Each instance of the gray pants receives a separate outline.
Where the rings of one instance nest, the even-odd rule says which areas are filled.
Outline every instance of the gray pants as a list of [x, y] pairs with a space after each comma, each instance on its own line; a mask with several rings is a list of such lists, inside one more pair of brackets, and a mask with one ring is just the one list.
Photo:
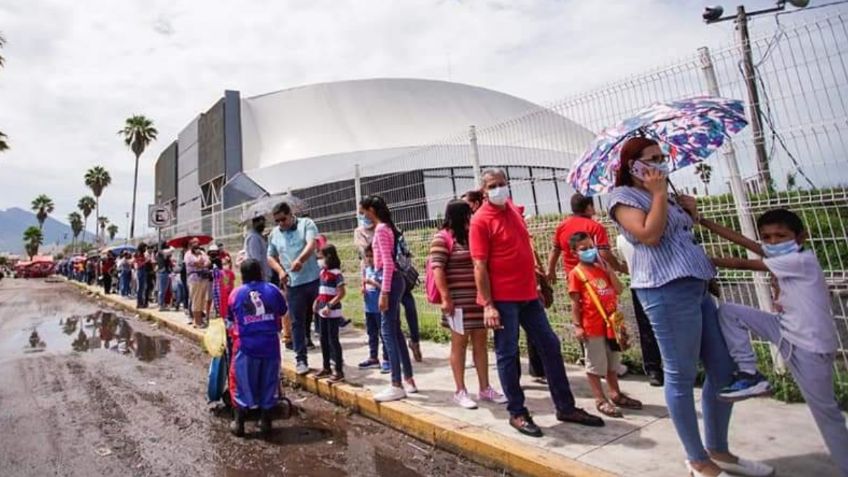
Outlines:
[[731, 355], [743, 373], [756, 371], [756, 357], [748, 335], [749, 330], [756, 335], [779, 346], [779, 351], [802, 393], [834, 461], [844, 476], [848, 476], [848, 431], [844, 417], [837, 404], [833, 387], [833, 373], [834, 355], [810, 352], [794, 346], [782, 337], [777, 316], [745, 306], [733, 304], [723, 304], [719, 311], [721, 328]]

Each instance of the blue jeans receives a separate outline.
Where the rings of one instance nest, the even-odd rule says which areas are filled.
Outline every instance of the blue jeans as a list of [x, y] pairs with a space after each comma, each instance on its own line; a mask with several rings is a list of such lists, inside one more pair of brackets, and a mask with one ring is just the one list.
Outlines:
[[292, 334], [293, 348], [296, 354], [296, 359], [297, 363], [307, 363], [307, 335], [309, 332], [309, 319], [313, 312], [313, 305], [318, 296], [319, 286], [319, 280], [314, 281], [306, 284], [288, 288], [288, 301], [290, 314], [292, 322]]
[[[366, 328], [368, 336], [369, 354], [370, 359], [376, 360], [378, 357], [378, 352], [380, 337], [380, 325], [381, 317], [380, 313], [371, 313], [365, 312]], [[383, 347], [383, 361], [389, 362], [389, 360], [385, 344]]]
[[183, 291], [183, 285], [179, 280], [175, 278], [171, 283], [171, 288], [173, 296], [173, 303], [176, 309], [179, 309], [184, 302]]
[[157, 272], [158, 301], [159, 308], [164, 308], [166, 304], [167, 291], [170, 287], [170, 274], [167, 272]]
[[128, 297], [130, 294], [131, 270], [123, 270], [119, 272], [119, 290], [122, 297]]
[[137, 295], [137, 308], [144, 308], [148, 306], [148, 299], [149, 299], [147, 287], [148, 287], [148, 272], [142, 267], [137, 270], [137, 288], [138, 286]]
[[707, 371], [702, 393], [702, 410], [707, 450], [719, 452], [728, 452], [728, 430], [732, 405], [718, 400], [717, 395], [723, 387], [731, 382], [735, 366], [731, 358], [719, 325], [717, 308], [707, 289], [708, 282], [693, 278], [682, 278], [657, 288], [635, 290], [654, 330], [661, 353], [665, 378], [664, 393], [670, 416], [690, 461], [702, 461], [708, 458], [699, 430], [693, 392], [699, 357]]
[[411, 342], [416, 343], [420, 342], [419, 324], [416, 303], [411, 290], [406, 290], [402, 297], [401, 302], [403, 307], [408, 328]]
[[389, 303], [388, 310], [381, 314], [381, 333], [386, 351], [388, 355], [391, 368], [391, 379], [393, 384], [401, 384], [401, 371], [404, 378], [409, 379], [413, 378], [413, 371], [409, 353], [400, 324], [400, 302], [405, 290], [404, 280], [399, 273], [393, 273], [391, 289], [388, 299]]
[[495, 302], [494, 304], [500, 315], [502, 328], [493, 332], [498, 373], [504, 393], [508, 400], [507, 409], [511, 416], [527, 415], [528, 411], [524, 405], [525, 396], [520, 384], [519, 339], [519, 325], [525, 330], [528, 340], [532, 340], [540, 356], [556, 411], [567, 414], [575, 409], [575, 402], [566, 373], [561, 352], [561, 342], [552, 329], [541, 301], [537, 300], [514, 302]]

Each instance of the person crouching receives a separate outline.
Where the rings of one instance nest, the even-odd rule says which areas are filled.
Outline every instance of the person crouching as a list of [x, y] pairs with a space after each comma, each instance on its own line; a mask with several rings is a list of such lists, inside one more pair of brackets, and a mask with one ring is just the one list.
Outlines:
[[231, 359], [229, 371], [229, 388], [234, 409], [234, 418], [230, 431], [237, 436], [244, 436], [244, 427], [247, 410], [256, 408], [260, 409], [259, 429], [265, 435], [270, 433], [272, 425], [270, 412], [277, 404], [279, 397], [280, 369], [281, 355], [279, 334], [282, 329], [282, 317], [287, 311], [287, 305], [282, 293], [277, 287], [264, 281], [261, 264], [256, 259], [247, 259], [240, 266], [243, 284], [230, 293], [226, 321], [231, 344]]
[[[620, 351], [626, 339], [623, 324], [614, 318], [617, 314], [617, 299], [622, 287], [614, 272], [609, 265], [598, 259], [598, 251], [590, 235], [578, 231], [570, 237], [569, 244], [572, 250], [579, 258], [579, 262], [568, 275], [569, 294], [573, 303], [573, 322], [576, 338], [584, 343], [586, 371], [591, 390], [595, 398], [598, 411], [609, 417], [623, 417], [620, 408], [634, 409], [642, 409], [642, 403], [629, 397], [619, 389], [617, 370], [620, 362]], [[609, 388], [609, 400], [604, 392], [600, 381], [605, 377]]]

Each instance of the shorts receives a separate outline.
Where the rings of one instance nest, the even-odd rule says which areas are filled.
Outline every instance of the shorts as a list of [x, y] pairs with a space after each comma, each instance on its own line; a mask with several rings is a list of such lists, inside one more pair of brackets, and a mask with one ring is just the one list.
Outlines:
[[584, 344], [585, 352], [585, 368], [587, 373], [599, 376], [606, 376], [609, 370], [616, 371], [620, 363], [620, 352], [616, 352], [611, 350], [605, 337], [589, 337]]
[[191, 304], [191, 308], [193, 312], [206, 311], [206, 307], [210, 300], [209, 294], [210, 292], [210, 282], [207, 280], [199, 280], [194, 282], [189, 282], [189, 293]]

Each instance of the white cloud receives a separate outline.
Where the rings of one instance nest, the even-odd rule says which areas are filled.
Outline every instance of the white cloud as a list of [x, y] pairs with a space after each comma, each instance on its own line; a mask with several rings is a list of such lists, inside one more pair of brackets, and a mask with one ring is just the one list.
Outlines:
[[102, 212], [123, 228], [131, 200], [133, 158], [115, 133], [131, 114], [145, 114], [156, 122], [161, 138], [141, 157], [137, 230], [144, 230], [146, 204], [153, 200], [153, 161], [193, 116], [206, 109], [229, 88], [251, 95], [314, 82], [384, 76], [450, 79], [510, 93], [537, 102], [552, 100], [694, 52], [697, 45], [728, 41], [727, 27], [705, 27], [698, 19], [703, 2], [663, 0], [543, 1], [368, 0], [352, 1], [318, 0], [232, 2], [220, 0], [200, 2], [161, 0], [141, 2], [33, 0], [23, 2], [0, 0], [0, 28], [7, 38], [7, 67], [0, 71], [0, 130], [8, 134], [13, 149], [0, 156], [0, 207], [26, 206], [37, 193], [49, 193], [58, 204], [56, 215], [62, 221], [86, 191], [82, 182], [84, 170], [98, 163], [110, 170], [114, 184], [104, 192]]

